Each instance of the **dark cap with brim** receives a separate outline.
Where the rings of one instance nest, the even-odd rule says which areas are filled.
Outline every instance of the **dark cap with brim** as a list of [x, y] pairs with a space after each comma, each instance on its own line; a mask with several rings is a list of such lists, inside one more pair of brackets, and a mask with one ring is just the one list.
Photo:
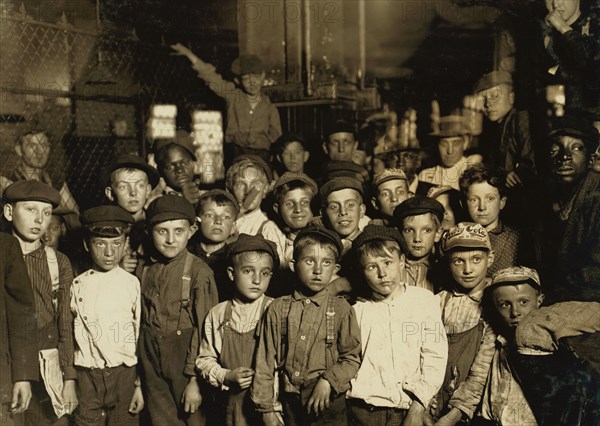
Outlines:
[[257, 56], [253, 54], [245, 54], [241, 55], [232, 62], [231, 69], [232, 73], [237, 76], [242, 76], [248, 74], [259, 74], [265, 71], [265, 67], [261, 59]]
[[554, 119], [551, 124], [552, 129], [547, 136], [551, 139], [560, 136], [571, 136], [587, 142], [588, 144], [591, 143], [590, 147], [595, 149], [597, 145], [599, 134], [597, 129], [592, 124], [590, 121], [584, 118], [571, 115], [566, 115], [563, 117]]
[[[104, 205], [88, 209], [83, 212], [80, 217], [81, 223], [86, 229], [95, 228], [113, 227], [116, 228], [126, 228], [134, 223], [135, 221], [132, 215], [121, 207], [112, 205]], [[105, 236], [117, 236], [121, 234], [108, 232]]]
[[307, 175], [303, 173], [289, 172], [285, 172], [276, 182], [273, 188], [274, 192], [280, 187], [291, 182], [301, 182], [309, 186], [313, 190], [315, 194], [318, 192], [318, 186], [316, 182]]
[[434, 199], [422, 196], [415, 196], [404, 201], [395, 207], [393, 214], [394, 220], [398, 227], [402, 226], [404, 218], [428, 213], [432, 213], [441, 221], [443, 220], [444, 212], [445, 211], [443, 205]]
[[324, 204], [327, 202], [327, 198], [331, 193], [339, 190], [348, 189], [353, 189], [359, 192], [362, 197], [364, 194], [364, 189], [361, 183], [357, 179], [350, 177], [335, 177], [322, 185], [320, 189], [320, 195], [322, 203]]
[[61, 204], [61, 196], [59, 192], [49, 185], [33, 180], [22, 180], [9, 185], [4, 191], [3, 198], [6, 203], [26, 201], [36, 201], [50, 203], [54, 209]]
[[146, 220], [151, 225], [172, 220], [187, 220], [190, 224], [194, 224], [196, 219], [194, 207], [184, 197], [173, 194], [169, 194], [160, 197], [151, 202], [146, 213]]
[[368, 224], [363, 230], [354, 240], [352, 244], [353, 250], [357, 250], [366, 243], [372, 241], [378, 241], [382, 240], [387, 241], [394, 241], [401, 245], [402, 236], [398, 230], [394, 228], [385, 226]]
[[482, 76], [476, 84], [474, 88], [474, 93], [476, 93], [498, 86], [502, 84], [513, 85], [513, 81], [510, 73], [505, 71], [496, 70], [486, 74]]
[[335, 245], [337, 249], [338, 253], [338, 259], [340, 258], [343, 252], [344, 247], [342, 242], [339, 236], [336, 232], [323, 227], [319, 225], [309, 225], [309, 226], [301, 230], [296, 237], [294, 241], [294, 246], [303, 238], [316, 235], [325, 238]]
[[106, 173], [109, 185], [111, 174], [116, 170], [123, 168], [137, 169], [146, 173], [149, 182], [152, 188], [154, 188], [158, 185], [160, 178], [158, 171], [153, 167], [146, 163], [142, 157], [130, 154], [125, 154], [116, 158], [116, 160], [107, 168]]
[[235, 255], [240, 253], [254, 251], [262, 251], [268, 253], [273, 260], [274, 269], [278, 268], [279, 264], [279, 257], [277, 252], [277, 248], [274, 242], [266, 239], [260, 234], [254, 236], [242, 233], [237, 237], [239, 238], [228, 246], [228, 254], [230, 258]]

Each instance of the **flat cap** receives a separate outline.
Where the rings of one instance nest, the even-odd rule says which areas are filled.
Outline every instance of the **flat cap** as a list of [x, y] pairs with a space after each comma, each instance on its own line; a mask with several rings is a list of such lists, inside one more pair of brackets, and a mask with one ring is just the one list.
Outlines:
[[468, 127], [464, 120], [463, 116], [457, 115], [452, 115], [448, 116], [440, 117], [439, 126], [439, 131], [434, 132], [429, 135], [436, 138], [442, 138], [457, 137], [465, 135], [469, 133]]
[[363, 197], [364, 191], [362, 184], [357, 179], [350, 177], [335, 177], [322, 185], [320, 189], [320, 195], [322, 203], [326, 203], [328, 197], [330, 193], [340, 190], [345, 189], [353, 189], [359, 192]]
[[349, 123], [343, 120], [337, 120], [331, 125], [326, 128], [326, 132], [325, 136], [328, 137], [333, 134], [340, 133], [349, 133], [354, 134], [355, 131], [353, 126]]
[[147, 222], [151, 225], [162, 222], [181, 219], [188, 220], [192, 225], [195, 221], [195, 210], [191, 203], [181, 196], [173, 194], [169, 194], [160, 197], [151, 202], [146, 212], [146, 216]]
[[395, 228], [385, 226], [368, 224], [363, 230], [354, 240], [352, 244], [353, 250], [357, 250], [363, 245], [368, 242], [376, 240], [381, 240], [394, 241], [401, 244], [402, 236], [399, 231]]
[[307, 175], [303, 173], [290, 172], [286, 172], [275, 182], [273, 189], [275, 191], [280, 187], [291, 182], [301, 182], [307, 185], [313, 190], [315, 194], [318, 192], [318, 186], [316, 182]]
[[4, 190], [3, 198], [5, 202], [33, 201], [37, 201], [49, 203], [55, 208], [59, 206], [61, 201], [61, 196], [59, 192], [51, 186], [34, 180], [22, 180], [11, 184]]
[[598, 131], [587, 118], [581, 117], [568, 114], [562, 117], [553, 119], [551, 123], [551, 130], [548, 135], [549, 138], [566, 135], [578, 138], [593, 144], [597, 144], [599, 135]]
[[483, 75], [480, 79], [479, 79], [474, 88], [474, 94], [490, 88], [503, 84], [507, 84], [512, 86], [513, 82], [512, 78], [510, 73], [505, 71], [496, 70]]
[[351, 161], [341, 160], [334, 160], [327, 162], [323, 170], [323, 176], [327, 179], [338, 177], [351, 177], [356, 179], [363, 183], [369, 178], [369, 173], [365, 168]]
[[268, 253], [273, 260], [274, 268], [278, 268], [279, 264], [279, 257], [277, 252], [277, 248], [274, 242], [264, 238], [263, 236], [259, 234], [254, 236], [243, 233], [238, 236], [238, 239], [229, 245], [228, 250], [228, 254], [231, 260], [232, 255], [250, 251], [263, 251]]
[[259, 156], [251, 154], [243, 154], [238, 156], [233, 159], [233, 164], [235, 164], [244, 161], [248, 161], [260, 169], [264, 172], [267, 178], [269, 183], [273, 180], [273, 175], [272, 170], [268, 163]]
[[429, 213], [434, 214], [440, 221], [443, 220], [444, 212], [445, 211], [443, 205], [434, 199], [422, 196], [415, 196], [404, 201], [395, 207], [393, 214], [394, 221], [398, 226], [402, 226], [403, 219], [409, 216], [414, 216]]
[[373, 186], [377, 187], [381, 184], [393, 180], [402, 180], [407, 181], [407, 178], [405, 174], [401, 169], [395, 168], [386, 168], [380, 173], [376, 174], [373, 178]]
[[[84, 211], [80, 217], [81, 223], [85, 228], [96, 227], [126, 227], [133, 224], [135, 221], [132, 215], [122, 208], [118, 206], [110, 205], [103, 205], [101, 206], [93, 207]], [[110, 234], [109, 236], [116, 236], [120, 234], [114, 235]]]
[[225, 200], [231, 202], [234, 208], [236, 217], [239, 213], [239, 204], [234, 195], [227, 191], [220, 189], [211, 189], [201, 194], [196, 205], [196, 213], [200, 214], [200, 210], [202, 206], [202, 201], [206, 198], [211, 198]]
[[146, 173], [150, 185], [154, 188], [158, 185], [160, 178], [158, 171], [153, 167], [146, 163], [146, 162], [142, 157], [130, 154], [125, 154], [116, 158], [107, 168], [106, 175], [110, 184], [110, 175], [116, 170], [122, 168], [138, 169]]
[[301, 230], [296, 237], [294, 241], [294, 248], [300, 240], [306, 237], [313, 236], [318, 236], [324, 238], [328, 240], [336, 246], [338, 253], [338, 260], [341, 256], [344, 248], [341, 240], [338, 234], [334, 231], [328, 229], [320, 225], [309, 225], [309, 226]]
[[173, 144], [181, 147], [187, 151], [191, 155], [193, 160], [196, 161], [197, 159], [196, 154], [196, 150], [194, 146], [192, 138], [189, 132], [179, 128], [176, 132], [176, 135], [174, 139], [157, 139], [153, 146], [153, 151], [155, 155], [164, 147]]
[[491, 246], [488, 234], [484, 227], [479, 224], [467, 222], [461, 222], [446, 232], [442, 238], [442, 248], [443, 252], [447, 252], [452, 249], [457, 248], [465, 248], [491, 250]]
[[238, 76], [242, 76], [246, 74], [259, 74], [265, 71], [265, 67], [261, 59], [257, 56], [253, 54], [245, 54], [241, 55], [233, 61], [231, 66], [231, 70], [233, 74]]
[[515, 266], [502, 269], [493, 274], [491, 287], [502, 284], [514, 284], [526, 282], [539, 289], [542, 288], [540, 279], [537, 271], [534, 269], [522, 266]]

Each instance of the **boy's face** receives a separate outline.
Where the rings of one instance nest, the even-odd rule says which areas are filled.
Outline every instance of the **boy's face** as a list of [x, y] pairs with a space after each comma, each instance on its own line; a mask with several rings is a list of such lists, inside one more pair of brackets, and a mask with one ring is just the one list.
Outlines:
[[308, 160], [309, 156], [309, 152], [305, 150], [301, 143], [294, 141], [289, 143], [288, 143], [279, 157], [280, 161], [282, 162], [285, 167], [287, 171], [299, 173], [302, 173], [304, 165]]
[[550, 155], [552, 163], [552, 171], [556, 179], [560, 182], [566, 184], [570, 184], [577, 183], [587, 173], [588, 159], [588, 154], [587, 149], [582, 140], [568, 135], [561, 135], [552, 139], [550, 147]]
[[519, 322], [529, 313], [540, 308], [544, 298], [543, 294], [538, 291], [528, 283], [522, 283], [514, 285], [510, 284], [505, 285], [501, 285], [493, 289], [493, 303], [500, 316], [505, 324], [512, 329], [516, 328]]
[[168, 259], [172, 259], [173, 258], [186, 249], [187, 242], [197, 229], [195, 225], [191, 225], [186, 219], [178, 219], [159, 223], [152, 228], [152, 237], [155, 246], [160, 253]]
[[453, 211], [450, 205], [450, 199], [449, 194], [445, 193], [440, 195], [435, 199], [444, 206], [444, 214], [443, 219], [441, 225], [441, 230], [445, 231], [450, 229], [456, 225], [456, 219]]
[[236, 217], [234, 209], [229, 204], [219, 205], [214, 201], [210, 201], [203, 204], [202, 211], [200, 215], [200, 231], [203, 237], [212, 243], [223, 243], [231, 234], [232, 228]]
[[266, 180], [261, 172], [256, 167], [247, 167], [235, 176], [233, 180], [233, 193], [241, 207], [246, 197], [253, 187], [257, 190], [256, 196], [249, 205], [244, 206], [250, 212], [259, 208], [266, 195], [268, 188]]
[[59, 249], [59, 242], [63, 232], [63, 220], [60, 216], [56, 215], [52, 215], [49, 226], [43, 236], [43, 240], [46, 245], [51, 247], [55, 249]]
[[244, 301], [252, 301], [257, 299], [264, 294], [269, 285], [273, 272], [273, 260], [270, 255], [265, 252], [249, 251], [236, 256], [234, 260], [234, 265], [227, 268], [228, 277], [234, 282], [238, 294]]
[[501, 84], [496, 86], [489, 88], [479, 92], [479, 95], [483, 97], [484, 105], [484, 114], [493, 122], [498, 122], [506, 116], [512, 108], [514, 103], [514, 93], [511, 85], [505, 84]]
[[458, 136], [459, 137], [452, 137], [442, 138], [438, 143], [438, 148], [441, 160], [444, 167], [448, 168], [454, 166], [463, 156], [464, 151], [468, 144], [468, 140], [462, 137]]
[[375, 206], [384, 216], [392, 217], [395, 207], [407, 199], [409, 195], [407, 182], [403, 179], [394, 179], [381, 183], [377, 188], [377, 196]]
[[401, 231], [406, 248], [408, 257], [412, 260], [418, 260], [427, 257], [431, 252], [434, 245], [441, 237], [441, 230], [437, 228], [436, 224], [430, 213], [426, 213], [418, 215], [406, 217], [403, 221], [403, 226]]
[[328, 247], [316, 243], [307, 246], [303, 249], [298, 258], [290, 263], [290, 268], [295, 271], [301, 284], [303, 285], [304, 289], [313, 294], [315, 294], [326, 288], [330, 281], [332, 276], [339, 271], [340, 265], [336, 263], [336, 258], [334, 252]]
[[43, 169], [48, 163], [50, 152], [50, 143], [45, 133], [33, 133], [22, 137], [20, 143], [16, 145], [15, 149], [18, 155], [27, 166], [38, 169]]
[[506, 203], [506, 197], [501, 197], [498, 189], [486, 182], [479, 182], [471, 185], [468, 189], [466, 198], [469, 214], [473, 221], [481, 225], [487, 229], [492, 230], [498, 226], [500, 212], [504, 207]]
[[41, 239], [51, 222], [53, 206], [49, 203], [38, 201], [20, 201], [13, 204], [6, 204], [4, 207], [4, 214], [7, 220], [12, 223], [14, 232], [24, 241], [33, 243]]
[[359, 192], [354, 189], [348, 188], [331, 192], [327, 197], [327, 203], [325, 207], [325, 212], [328, 220], [332, 228], [343, 238], [347, 237], [355, 233], [359, 228], [359, 220], [364, 216], [366, 208], [362, 202], [362, 198]]
[[194, 162], [192, 157], [188, 151], [181, 147], [176, 145], [171, 145], [168, 149], [164, 160], [164, 164], [160, 164], [160, 171], [167, 184], [174, 189], [179, 190], [185, 182], [193, 181], [194, 175]]
[[266, 75], [264, 71], [260, 73], [255, 73], [245, 74], [240, 77], [240, 80], [242, 88], [246, 93], [253, 96], [257, 96], [261, 91], [262, 85], [264, 81]]
[[361, 255], [360, 262], [366, 281], [370, 288], [376, 293], [386, 298], [394, 294], [399, 288], [401, 281], [401, 272], [404, 268], [404, 263], [397, 252], [391, 251], [386, 256], [382, 257], [365, 254]]
[[312, 194], [309, 190], [301, 188], [297, 188], [287, 192], [281, 199], [281, 203], [276, 206], [284, 222], [293, 230], [303, 229], [308, 225], [313, 218], [313, 214], [311, 208], [311, 204]]
[[124, 169], [118, 169], [112, 174], [111, 185], [105, 189], [105, 194], [109, 200], [115, 202], [129, 213], [134, 214], [142, 210], [146, 204], [147, 198], [151, 191], [151, 187], [145, 172], [141, 170], [134, 170], [128, 171]]
[[493, 257], [488, 251], [480, 249], [458, 249], [451, 251], [448, 255], [449, 263], [451, 272], [454, 279], [458, 285], [467, 290], [471, 290], [478, 286], [486, 277], [488, 266], [491, 266]]
[[125, 253], [127, 246], [127, 238], [124, 234], [117, 237], [101, 237], [97, 236], [91, 237], [89, 241], [84, 242], [84, 246], [87, 251], [90, 252], [94, 265], [101, 271], [107, 272], [117, 267]]
[[555, 10], [560, 14], [563, 20], [567, 21], [579, 10], [580, 0], [545, 0], [545, 4], [548, 12], [552, 12]]
[[325, 147], [325, 151], [331, 160], [336, 161], [352, 161], [352, 156], [358, 145], [358, 143], [355, 139], [353, 133], [343, 132], [338, 132], [330, 135]]

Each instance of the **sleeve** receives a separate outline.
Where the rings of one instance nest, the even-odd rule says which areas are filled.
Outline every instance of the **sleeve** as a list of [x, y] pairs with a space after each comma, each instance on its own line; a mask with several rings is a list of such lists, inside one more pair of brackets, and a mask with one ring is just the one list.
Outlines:
[[35, 318], [35, 301], [32, 287], [18, 242], [11, 236], [2, 240], [2, 267], [4, 274], [4, 286], [2, 290], [5, 294], [3, 298], [5, 302], [6, 317], [11, 364], [12, 382], [22, 381], [37, 380], [38, 376], [37, 334]]
[[211, 309], [218, 304], [218, 298], [216, 284], [214, 279], [214, 275], [211, 269], [199, 259], [198, 260], [201, 264], [201, 268], [197, 268], [194, 280], [196, 284], [193, 288], [194, 294], [193, 307], [193, 311], [195, 325], [189, 347], [184, 370], [184, 374], [191, 377], [196, 375], [195, 364], [197, 358], [199, 354], [199, 349], [201, 338], [200, 336], [203, 322]]
[[215, 67], [210, 64], [198, 59], [192, 66], [197, 71], [198, 75], [207, 85], [213, 92], [219, 96], [228, 100], [234, 96], [237, 90], [237, 89], [234, 83], [223, 79], [221, 75], [217, 73]]
[[270, 144], [274, 143], [282, 134], [281, 122], [279, 113], [276, 106], [271, 103], [271, 110], [269, 116], [269, 121], [268, 136]]
[[199, 371], [202, 378], [207, 382], [213, 386], [227, 391], [230, 388], [224, 384], [225, 376], [229, 370], [222, 367], [219, 363], [220, 353], [222, 342], [222, 338], [219, 332], [218, 328], [222, 322], [216, 306], [209, 313], [204, 323], [199, 355], [196, 361], [196, 366]]
[[138, 278], [132, 275], [132, 277], [136, 284], [135, 289], [135, 295], [133, 309], [133, 319], [134, 333], [136, 345], [137, 348], [139, 345], [139, 341], [141, 322], [141, 284]]
[[336, 299], [340, 302], [336, 308], [336, 314], [340, 311], [340, 321], [338, 329], [337, 349], [338, 353], [338, 360], [323, 374], [323, 378], [327, 380], [335, 392], [339, 394], [349, 389], [350, 380], [357, 374], [361, 361], [361, 336], [355, 312], [343, 298], [339, 297]]
[[258, 346], [255, 359], [255, 374], [250, 391], [250, 396], [258, 412], [265, 413], [278, 411], [279, 405], [277, 402], [276, 384], [275, 379], [278, 366], [279, 352], [281, 345], [281, 327], [277, 309], [280, 304], [275, 301], [267, 308], [259, 337]]
[[441, 310], [439, 305], [439, 301], [432, 293], [427, 300], [423, 300], [423, 309], [427, 311], [422, 322], [421, 343], [420, 353], [421, 357], [421, 365], [420, 374], [414, 377], [408, 377], [402, 388], [408, 393], [412, 395], [426, 407], [428, 406], [431, 399], [438, 391], [443, 383], [446, 367], [448, 355], [448, 346], [445, 328], [441, 318]]
[[73, 327], [74, 317], [70, 308], [71, 302], [71, 287], [73, 279], [73, 274], [71, 265], [67, 257], [61, 253], [57, 253], [57, 258], [59, 262], [59, 271], [60, 281], [58, 299], [58, 311], [59, 345], [58, 343], [59, 358], [64, 380], [75, 380], [77, 377], [77, 373], [74, 367], [74, 334]]
[[479, 349], [477, 353], [466, 380], [462, 382], [452, 396], [449, 402], [449, 406], [458, 409], [471, 419], [482, 399], [490, 368], [496, 349], [496, 335], [488, 324], [486, 324], [486, 329]]
[[594, 59], [594, 56], [598, 48], [597, 44], [594, 40], [594, 36], [584, 36], [573, 29], [561, 35], [554, 36], [554, 49], [561, 62], [567, 62], [570, 69], [574, 69], [580, 72], [584, 71], [590, 67]]
[[519, 325], [515, 333], [515, 341], [518, 352], [523, 352], [530, 349], [552, 352], [558, 349], [558, 342], [560, 338], [578, 336], [584, 333], [594, 333], [600, 331], [600, 302], [563, 302], [539, 309], [527, 315]]

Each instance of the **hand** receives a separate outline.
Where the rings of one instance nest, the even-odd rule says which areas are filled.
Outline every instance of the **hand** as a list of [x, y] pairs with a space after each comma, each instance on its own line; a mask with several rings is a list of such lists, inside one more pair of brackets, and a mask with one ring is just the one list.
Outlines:
[[521, 186], [523, 184], [521, 179], [517, 173], [513, 170], [513, 171], [509, 172], [506, 177], [506, 183], [507, 187], [512, 188], [517, 186]]
[[76, 380], [65, 380], [63, 389], [62, 394], [65, 409], [67, 414], [72, 414], [75, 410], [78, 404], [78, 399], [76, 391]]
[[191, 377], [183, 392], [181, 401], [184, 406], [184, 411], [188, 413], [194, 413], [199, 407], [202, 401], [199, 386], [197, 382], [196, 377]]
[[232, 387], [237, 386], [241, 389], [249, 388], [253, 380], [254, 372], [252, 369], [244, 367], [238, 367], [237, 369], [231, 370], [226, 373], [224, 381], [226, 385]]
[[200, 192], [196, 184], [192, 181], [187, 181], [181, 184], [181, 189], [184, 197], [193, 205], [197, 203], [200, 197]]
[[13, 388], [12, 394], [11, 409], [12, 414], [20, 414], [24, 412], [28, 409], [31, 399], [32, 395], [30, 382], [26, 381], [19, 381], [14, 383]]
[[180, 43], [177, 43], [170, 46], [174, 51], [171, 55], [180, 56], [185, 56], [189, 58], [191, 57], [189, 56], [195, 56], [191, 50], [185, 46]]
[[120, 263], [120, 265], [125, 271], [130, 273], [134, 273], [136, 268], [138, 264], [138, 261], [136, 252], [133, 252], [129, 253], [128, 251], [122, 259]]
[[439, 421], [435, 423], [435, 426], [453, 426], [455, 425], [461, 420], [462, 416], [462, 412], [456, 408], [452, 408], [447, 414], [438, 420]]
[[554, 10], [548, 14], [545, 19], [546, 22], [555, 29], [562, 34], [573, 29], [566, 23], [561, 14], [556, 10]]
[[263, 413], [262, 417], [264, 425], [267, 426], [284, 426], [284, 423], [283, 418], [280, 412], [270, 412], [268, 413]]
[[405, 426], [416, 426], [431, 425], [432, 421], [428, 415], [426, 415], [426, 411], [423, 405], [417, 400], [413, 400], [413, 401], [410, 407], [402, 425]]
[[326, 379], [320, 378], [315, 387], [308, 402], [307, 406], [307, 410], [310, 415], [312, 409], [313, 413], [317, 416], [323, 414], [330, 404], [331, 389], [331, 385]]
[[130, 403], [129, 409], [129, 413], [134, 414], [139, 414], [144, 407], [144, 400], [142, 392], [140, 386], [136, 386], [133, 393]]

